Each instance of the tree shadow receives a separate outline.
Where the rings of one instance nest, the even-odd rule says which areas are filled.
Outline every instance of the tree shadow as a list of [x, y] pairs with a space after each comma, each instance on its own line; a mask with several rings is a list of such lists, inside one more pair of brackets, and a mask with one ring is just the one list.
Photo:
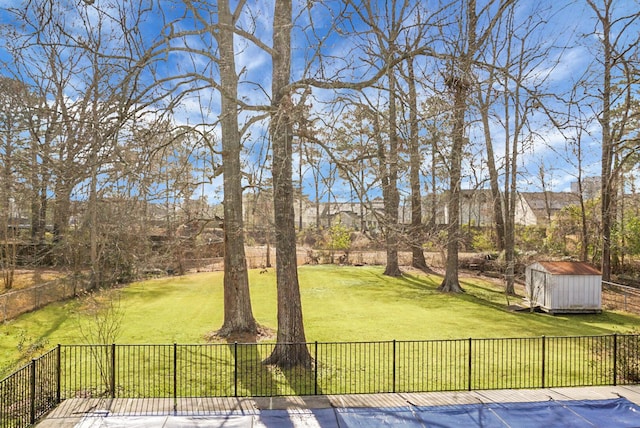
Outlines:
[[[634, 316], [604, 310], [601, 314], [559, 314], [553, 315], [546, 313], [531, 313], [527, 311], [513, 311], [513, 300], [523, 296], [505, 296], [504, 289], [479, 277], [477, 281], [462, 276], [460, 283], [467, 292], [458, 294], [448, 294], [449, 298], [470, 302], [478, 305], [497, 310], [503, 313], [519, 317], [530, 317], [531, 321], [557, 332], [556, 334], [563, 335], [569, 333], [579, 335], [586, 334], [584, 329], [589, 328], [588, 334], [611, 334], [611, 330], [597, 326], [602, 322], [606, 322], [620, 325], [633, 324]], [[395, 296], [405, 299], [428, 298], [433, 295], [440, 294], [436, 289], [439, 283], [440, 275], [428, 275], [405, 273], [402, 277], [393, 279], [394, 283], [400, 285], [393, 290]], [[387, 293], [392, 292], [388, 288]]]
[[[314, 344], [307, 344], [311, 349], [312, 361], [310, 367], [299, 365], [285, 369], [276, 368], [286, 382], [287, 386], [293, 394], [293, 397], [287, 397], [281, 403], [281, 407], [290, 408], [304, 408], [309, 410], [318, 426], [323, 426], [322, 421], [330, 421], [335, 422], [332, 408], [329, 415], [326, 410], [332, 407], [330, 402], [324, 393], [321, 382], [322, 365], [318, 358], [317, 349]], [[282, 418], [264, 419], [261, 422], [270, 427], [299, 426], [299, 423], [295, 424], [287, 415], [281, 414], [286, 420], [286, 426]]]
[[244, 335], [225, 338], [236, 369], [233, 380], [233, 394], [238, 397], [253, 397], [258, 410], [269, 410], [268, 414], [260, 415], [260, 422], [265, 426], [291, 428], [297, 426], [296, 421], [292, 420], [287, 410], [291, 408], [309, 408], [313, 413], [318, 401], [308, 402], [309, 397], [323, 394], [319, 381], [317, 361], [314, 359], [311, 367], [297, 366], [286, 368], [281, 368], [274, 365], [265, 364], [264, 360], [270, 355], [276, 345], [272, 342], [261, 342], [262, 335]]

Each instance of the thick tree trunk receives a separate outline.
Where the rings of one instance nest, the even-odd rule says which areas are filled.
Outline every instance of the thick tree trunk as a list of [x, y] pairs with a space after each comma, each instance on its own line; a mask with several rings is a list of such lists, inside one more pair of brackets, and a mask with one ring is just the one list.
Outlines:
[[460, 233], [460, 196], [462, 152], [465, 138], [464, 132], [467, 88], [465, 84], [457, 80], [451, 83], [454, 94], [454, 124], [452, 132], [452, 138], [453, 142], [450, 157], [450, 184], [448, 204], [448, 227], [447, 254], [444, 279], [438, 289], [439, 291], [456, 293], [464, 291], [459, 283], [458, 268]]
[[297, 366], [310, 367], [313, 360], [305, 344], [306, 340], [304, 329], [297, 268], [294, 202], [293, 197], [292, 158], [293, 122], [291, 117], [292, 105], [288, 87], [290, 78], [291, 50], [292, 4], [291, 0], [276, 0], [274, 11], [273, 55], [272, 60], [273, 73], [272, 88], [272, 112], [270, 130], [273, 154], [272, 171], [274, 190], [275, 231], [276, 235], [276, 265], [278, 310], [277, 317], [278, 323], [277, 342], [272, 354], [263, 362], [285, 368]]
[[235, 53], [233, 41], [233, 29], [235, 25], [228, 0], [220, 0], [218, 4], [218, 15], [220, 26], [217, 35], [220, 59], [220, 71], [222, 91], [221, 100], [222, 155], [224, 200], [224, 322], [217, 334], [227, 337], [244, 333], [255, 335], [258, 331], [252, 311], [244, 243], [244, 230], [240, 155], [241, 145], [238, 123], [237, 102], [237, 76], [235, 68]]
[[453, 93], [454, 97], [454, 104], [452, 138], [452, 144], [450, 156], [450, 184], [448, 206], [449, 215], [448, 228], [447, 253], [445, 276], [438, 290], [445, 292], [464, 292], [460, 285], [458, 273], [458, 254], [460, 238], [460, 201], [462, 154], [465, 143], [465, 119], [467, 108], [467, 96], [473, 84], [470, 80], [472, 76], [472, 60], [477, 50], [476, 41], [476, 29], [477, 25], [476, 0], [467, 0], [465, 13], [467, 18], [466, 39], [466, 52], [460, 54], [457, 65], [451, 68], [451, 74], [447, 76], [446, 84]]
[[411, 212], [411, 224], [409, 240], [412, 250], [412, 267], [424, 270], [429, 270], [425, 259], [422, 245], [424, 238], [424, 226], [422, 222], [422, 204], [420, 180], [420, 167], [422, 163], [419, 148], [420, 147], [418, 131], [417, 102], [416, 85], [414, 71], [413, 60], [412, 58], [407, 61], [408, 69], [409, 109], [409, 124], [410, 132], [409, 139], [410, 161]]

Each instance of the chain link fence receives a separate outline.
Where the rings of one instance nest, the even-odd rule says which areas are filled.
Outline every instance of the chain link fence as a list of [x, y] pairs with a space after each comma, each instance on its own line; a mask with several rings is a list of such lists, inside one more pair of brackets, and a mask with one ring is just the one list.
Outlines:
[[3, 322], [15, 318], [21, 314], [35, 310], [51, 303], [75, 297], [89, 289], [90, 283], [86, 278], [78, 276], [69, 276], [31, 287], [0, 294], [0, 319]]
[[636, 314], [640, 314], [640, 289], [622, 285], [606, 281], [602, 281], [602, 302], [605, 309], [612, 310], [621, 310], [627, 312], [631, 312]]

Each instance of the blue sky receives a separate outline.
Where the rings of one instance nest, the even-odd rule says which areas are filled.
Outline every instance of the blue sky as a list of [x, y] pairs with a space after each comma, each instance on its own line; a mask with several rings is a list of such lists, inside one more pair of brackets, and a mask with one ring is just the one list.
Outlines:
[[[583, 79], [585, 94], [597, 94], [599, 53], [597, 24], [585, 1], [558, 1], [542, 0], [537, 2], [517, 1], [513, 20], [514, 34], [523, 35], [530, 28], [526, 41], [530, 48], [546, 49], [544, 55], [533, 60], [527, 70], [526, 86], [537, 87], [546, 108], [561, 117], [568, 109], [561, 101], [575, 82]], [[292, 80], [309, 77], [358, 81], [372, 75], [380, 65], [379, 59], [370, 59], [370, 50], [375, 44], [375, 39], [365, 23], [359, 18], [354, 5], [336, 1], [314, 2], [311, 10], [306, 10], [307, 1], [294, 0], [294, 11]], [[536, 109], [528, 119], [530, 128], [520, 136], [527, 143], [519, 155], [519, 190], [541, 191], [539, 171], [544, 169], [548, 190], [567, 191], [576, 175], [575, 155], [565, 141], [577, 136], [570, 128], [560, 132], [551, 125], [543, 109]], [[240, 75], [240, 99], [253, 106], [269, 106], [271, 62], [270, 54], [252, 41], [237, 35], [235, 39], [237, 52], [236, 67]], [[418, 21], [415, 7], [421, 6], [420, 20], [434, 23], [426, 32], [423, 43], [439, 54], [451, 53], [458, 26], [455, 3], [426, 1], [410, 4], [405, 34], [413, 36]], [[219, 142], [219, 130], [216, 124], [219, 113], [219, 93], [205, 86], [181, 101], [172, 111], [175, 124], [197, 126]], [[161, 31], [167, 32], [166, 23], [173, 22], [174, 31], [188, 31], [202, 26], [185, 8], [181, 0], [164, 0], [154, 4], [154, 8], [139, 25], [140, 39], [148, 46], [161, 39]], [[309, 103], [312, 118], [317, 117], [317, 133], [331, 142], [332, 134], [325, 124], [339, 124], [344, 105], [339, 109], [334, 102], [338, 93], [362, 100], [362, 95], [352, 91], [313, 89]], [[598, 109], [598, 97], [585, 97], [581, 105], [583, 120], [589, 124], [582, 136], [584, 155], [583, 167], [586, 175], [600, 175], [600, 131], [596, 116]], [[179, 52], [160, 55], [154, 79], [195, 71], [216, 80], [218, 68], [205, 56]], [[464, 187], [473, 187], [486, 178], [486, 170], [481, 161], [484, 149], [482, 130], [478, 121], [477, 108], [472, 105], [469, 110], [468, 147], [471, 156], [465, 164]], [[273, 1], [248, 0], [238, 21], [241, 28], [252, 33], [266, 45], [271, 45]], [[253, 124], [244, 141], [246, 170], [257, 177], [259, 168], [268, 161], [267, 120]], [[446, 99], [446, 94], [438, 94], [443, 88], [442, 74], [445, 62], [422, 56], [416, 61], [420, 98], [423, 103], [436, 95]], [[69, 14], [67, 22], [73, 22], [73, 13], [83, 13], [90, 24], [96, 17], [96, 9], [119, 3], [112, 0], [97, 0], [90, 6], [76, 0], [59, 0], [56, 5]], [[503, 125], [504, 111], [499, 103], [492, 111], [492, 134], [497, 153], [503, 153], [506, 141]], [[215, 39], [190, 34], [172, 45], [215, 51]], [[221, 176], [203, 187], [210, 202], [221, 202]], [[621, 16], [639, 9], [638, 0], [615, 2], [615, 14]], [[384, 90], [369, 88], [364, 93], [379, 104], [381, 111], [386, 108], [387, 96]], [[333, 185], [332, 193], [336, 199], [347, 200], [351, 194], [347, 185], [339, 179]], [[636, 43], [640, 31], [640, 25], [634, 21], [621, 44]], [[314, 198], [311, 173], [304, 175], [305, 193]], [[384, 11], [389, 2], [380, 0], [371, 2], [380, 11]], [[0, 8], [17, 6], [15, 0], [0, 0]], [[294, 153], [294, 181], [298, 180], [298, 156]], [[475, 72], [480, 80], [487, 75], [479, 66]], [[242, 112], [243, 122], [258, 113]], [[328, 163], [320, 168], [326, 176], [330, 169]], [[484, 14], [479, 21], [480, 29], [488, 20]], [[162, 86], [169, 88], [175, 87], [175, 80]], [[75, 28], [81, 33], [86, 30], [79, 23]], [[443, 13], [432, 12], [445, 5]], [[69, 88], [68, 97], [78, 96]], [[425, 171], [431, 162], [425, 157]], [[109, 42], [115, 45], [120, 41], [116, 38]], [[400, 186], [408, 189], [404, 178]], [[486, 3], [479, 0], [478, 10]], [[269, 175], [268, 170], [261, 173], [265, 178]], [[215, 14], [207, 18], [215, 22]], [[529, 27], [524, 27], [530, 16]], [[490, 49], [482, 51], [489, 56]]]

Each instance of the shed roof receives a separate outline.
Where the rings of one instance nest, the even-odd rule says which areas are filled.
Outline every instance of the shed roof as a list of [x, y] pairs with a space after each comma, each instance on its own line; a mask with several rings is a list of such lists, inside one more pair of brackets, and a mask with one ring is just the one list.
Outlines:
[[601, 272], [589, 264], [582, 262], [560, 261], [543, 261], [538, 263], [551, 274], [562, 275], [601, 275]]

